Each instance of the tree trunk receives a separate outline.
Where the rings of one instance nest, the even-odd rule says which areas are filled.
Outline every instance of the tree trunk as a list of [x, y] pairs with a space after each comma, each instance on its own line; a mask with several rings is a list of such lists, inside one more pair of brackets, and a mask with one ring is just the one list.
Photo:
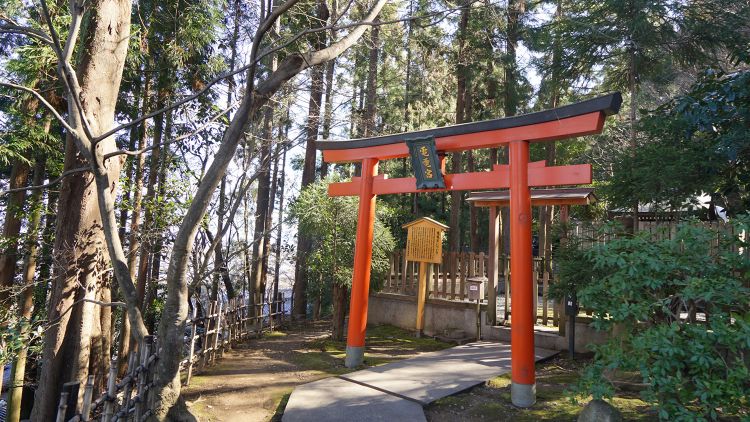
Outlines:
[[[473, 252], [479, 252], [481, 247], [480, 242], [478, 223], [478, 208], [474, 206], [469, 206], [469, 238], [470, 250]], [[473, 96], [471, 86], [471, 74], [467, 75], [465, 98], [464, 122], [468, 122], [473, 121], [472, 115], [473, 109]], [[475, 171], [475, 164], [474, 151], [470, 150], [467, 153], [467, 171], [471, 172]]]
[[[102, 297], [100, 290], [110, 288], [102, 284], [99, 275], [109, 267], [109, 259], [102, 230], [102, 216], [93, 174], [79, 173], [64, 179], [61, 186], [55, 238], [55, 274], [50, 301], [48, 320], [57, 322], [47, 328], [44, 339], [41, 375], [31, 419], [37, 421], [53, 421], [62, 383], [75, 380], [85, 384], [89, 369], [89, 357], [91, 352], [94, 309], [94, 303], [82, 302], [74, 304], [77, 300]], [[83, 111], [95, 134], [108, 130], [113, 125], [115, 106], [127, 49], [130, 28], [131, 2], [127, 0], [98, 0], [87, 4], [85, 20], [77, 72], [81, 92], [72, 94], [79, 97], [83, 106]], [[99, 169], [96, 176], [107, 181], [103, 187], [113, 196], [120, 173], [121, 160], [108, 160], [106, 169]], [[76, 145], [72, 134], [67, 135], [64, 170], [73, 169], [87, 164]], [[105, 153], [116, 149], [114, 136], [101, 141], [96, 148], [98, 152]], [[78, 125], [78, 111], [68, 92], [69, 118], [74, 125]], [[107, 218], [114, 218], [114, 207], [110, 204], [111, 213]], [[98, 373], [105, 373], [105, 368], [100, 368]], [[118, 232], [108, 234], [118, 237]]]
[[[282, 232], [283, 224], [281, 224], [283, 220], [284, 201], [285, 181], [285, 167], [286, 161], [287, 147], [286, 142], [282, 144], [283, 151], [281, 160], [282, 165], [279, 177], [278, 187], [279, 191], [278, 223], [276, 238], [275, 261], [275, 265], [273, 285], [273, 300], [276, 301], [279, 297], [279, 284], [280, 278], [281, 256]], [[288, 139], [288, 125], [285, 126], [285, 140]], [[277, 311], [283, 310], [284, 303]]]
[[34, 318], [47, 319], [49, 302], [47, 299], [48, 292], [47, 285], [51, 280], [51, 273], [53, 262], [53, 246], [56, 223], [56, 216], [58, 196], [57, 191], [48, 191], [48, 197], [47, 206], [45, 210], [45, 217], [44, 228], [42, 232], [42, 243], [38, 265], [39, 273], [34, 302]]
[[364, 128], [363, 137], [374, 136], [375, 132], [376, 120], [377, 94], [379, 54], [380, 32], [380, 26], [375, 26], [370, 33], [370, 48], [369, 52], [367, 80], [366, 88], [365, 107], [363, 119]]
[[[140, 246], [140, 259], [137, 272], [137, 299], [143, 311], [145, 308], [145, 296], [150, 273], [150, 269], [154, 240], [151, 233], [155, 226], [154, 218], [153, 206], [146, 207], [143, 222], [144, 232]], [[151, 155], [149, 165], [146, 196], [143, 199], [146, 204], [153, 204], [156, 194], [156, 186], [159, 170], [159, 165], [161, 158], [161, 147], [159, 146], [162, 141], [164, 130], [164, 114], [160, 114], [154, 118], [154, 132], [152, 142], [153, 149]], [[160, 82], [157, 86], [158, 97], [156, 109], [164, 107], [166, 100], [164, 90]]]
[[[519, 19], [524, 10], [525, 5], [522, 0], [509, 0], [507, 8], [506, 37], [507, 35], [506, 51], [504, 62], [505, 88], [504, 91], [504, 112], [506, 118], [517, 114], [519, 104], [518, 85], [518, 75], [516, 51], [519, 38]], [[506, 255], [510, 255], [510, 224], [509, 207], [503, 207], [501, 212], [502, 226], [503, 248]], [[504, 162], [507, 160], [507, 148], [504, 148], [501, 160]]]
[[[9, 298], [13, 295], [14, 281], [17, 266], [19, 237], [22, 223], [23, 208], [26, 197], [26, 191], [22, 190], [8, 194], [2, 238], [7, 241], [7, 245], [0, 253], [0, 307], [10, 308]], [[26, 187], [30, 169], [27, 163], [16, 159], [11, 170], [9, 188], [14, 189]], [[0, 386], [2, 386], [2, 380], [0, 380]]]
[[[41, 219], [42, 190], [35, 190], [30, 197], [31, 213], [28, 224], [27, 254], [24, 262], [23, 279], [23, 288], [19, 302], [19, 307], [22, 319], [30, 322], [33, 311], [34, 276], [35, 276], [38, 251], [38, 241], [40, 233]], [[26, 362], [28, 349], [22, 348], [13, 364], [11, 372], [11, 382], [8, 405], [7, 421], [12, 422], [18, 422], [20, 418], [22, 398], [26, 369]], [[32, 185], [37, 186], [44, 182], [46, 159], [38, 157], [34, 169]], [[47, 119], [44, 128], [46, 134], [49, 130], [51, 120]]]
[[[305, 156], [301, 181], [301, 187], [304, 188], [314, 182], [315, 177], [316, 151], [316, 143], [320, 122], [320, 107], [323, 91], [323, 77], [324, 65], [319, 65], [311, 68], [311, 89], [308, 107], [308, 116], [305, 131], [306, 139]], [[312, 240], [300, 234], [298, 238], [296, 263], [295, 268], [295, 280], [293, 288], [293, 302], [292, 317], [296, 319], [305, 319], [307, 311], [307, 299], [306, 295], [308, 274], [306, 268], [305, 258], [309, 253], [312, 246]], [[324, 1], [318, 4], [317, 16], [322, 27], [328, 18], [328, 10]], [[314, 45], [317, 50], [326, 44], [324, 33], [320, 33]]]
[[[162, 253], [164, 241], [164, 227], [157, 225], [154, 232], [155, 240], [153, 247], [149, 278], [146, 294], [144, 299], [145, 303], [145, 309], [151, 311], [146, 313], [146, 323], [149, 332], [154, 332], [156, 328], [156, 320], [158, 316], [153, 308], [149, 308], [156, 297], [161, 271], [161, 267]], [[167, 171], [170, 160], [170, 148], [167, 144], [161, 151], [161, 155], [156, 194], [160, 201], [164, 199], [167, 187]], [[167, 138], [172, 136], [172, 112], [167, 112], [167, 123], [165, 129]]]
[[[552, 270], [552, 228], [554, 212], [554, 206], [550, 205], [540, 207], [539, 230], [539, 254], [543, 256], [544, 270], [551, 274]], [[558, 107], [561, 94], [562, 81], [561, 78], [561, 69], [562, 51], [561, 40], [556, 36], [553, 40], [552, 67], [551, 77], [548, 84], [549, 88], [549, 99], [548, 108], [552, 109]], [[554, 166], [556, 163], [556, 142], [549, 142], [545, 144], [546, 166]], [[563, 0], [558, 0], [556, 6], [555, 19], [560, 20], [563, 15]]]
[[[466, 98], [467, 88], [467, 70], [465, 52], [465, 48], [468, 24], [470, 15], [470, 8], [468, 4], [464, 4], [461, 8], [458, 31], [458, 48], [456, 72], [457, 84], [456, 109], [456, 123], [459, 124], [465, 121]], [[450, 251], [461, 251], [461, 228], [460, 228], [462, 201], [462, 192], [458, 191], [451, 191], [450, 196], [451, 197], [449, 238], [448, 242]], [[451, 164], [453, 173], [459, 173], [461, 170], [462, 152], [456, 152], [452, 154]]]
[[[260, 175], [258, 179], [258, 188], [257, 192], [252, 260], [252, 273], [251, 296], [255, 302], [254, 305], [262, 304], [266, 286], [267, 259], [268, 247], [267, 249], [268, 229], [267, 222], [269, 214], [271, 171], [271, 162], [273, 114], [273, 110], [270, 106], [265, 109], [260, 151]], [[275, 61], [271, 68], [275, 69]], [[260, 309], [254, 306], [253, 310]], [[262, 315], [262, 307], [259, 311]]]
[[[630, 119], [630, 128], [629, 132], [630, 150], [631, 155], [635, 156], [637, 148], [636, 126], [637, 110], [637, 75], [635, 51], [635, 45], [630, 45], [628, 52], [628, 85], [630, 97], [629, 117]], [[634, 199], [632, 207], [632, 212], [633, 216], [632, 223], [632, 233], [638, 233], [639, 229], [639, 204], [637, 199]], [[631, 172], [635, 172], [635, 169], [631, 169]]]
[[333, 302], [332, 339], [335, 341], [342, 341], [344, 338], [344, 329], [346, 313], [346, 305], [348, 293], [347, 287], [334, 282], [333, 287]]
[[[137, 275], [137, 260], [140, 247], [142, 198], [145, 158], [145, 154], [139, 154], [129, 164], [134, 167], [133, 194], [133, 209], [130, 228], [129, 241], [128, 266], [131, 278], [135, 279]], [[124, 376], [127, 366], [131, 343], [129, 318], [123, 317], [122, 322], [122, 327], [119, 338], [118, 357], [118, 376]], [[150, 94], [150, 77], [146, 75], [142, 96], [141, 114], [147, 114]], [[142, 125], [136, 126], [138, 134], [138, 150], [146, 147], [147, 125], [145, 120]], [[125, 224], [120, 228], [124, 232]]]

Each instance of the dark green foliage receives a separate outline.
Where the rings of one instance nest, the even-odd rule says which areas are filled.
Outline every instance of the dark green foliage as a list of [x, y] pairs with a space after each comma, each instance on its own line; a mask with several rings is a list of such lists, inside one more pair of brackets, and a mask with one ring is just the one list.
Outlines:
[[728, 209], [730, 215], [741, 212], [750, 206], [750, 145], [747, 141], [747, 134], [750, 129], [750, 70], [727, 75], [714, 71], [707, 71], [688, 94], [678, 97], [644, 117], [640, 125], [650, 141], [640, 146], [634, 154], [624, 152], [613, 162], [613, 177], [604, 192], [615, 206], [627, 206], [633, 199], [653, 204], [664, 209], [678, 209], [701, 192], [711, 193], [714, 201]]
[[[646, 387], [641, 396], [658, 410], [660, 418], [666, 420], [705, 420], [733, 414], [750, 415], [750, 303], [750, 260], [737, 250], [750, 246], [747, 241], [689, 222], [679, 226], [672, 239], [655, 240], [646, 232], [632, 237], [622, 236], [584, 250], [579, 248], [561, 258], [561, 277], [568, 288], [576, 284], [580, 306], [593, 312], [592, 327], [614, 333], [606, 344], [593, 347], [595, 355], [594, 363], [586, 369], [577, 391], [584, 396], [590, 394], [597, 398], [614, 396], [614, 386], [609, 377], [618, 372], [640, 372]], [[750, 216], [743, 216], [733, 221], [735, 234], [750, 230]]]
[[747, 49], [748, 35], [742, 29], [750, 12], [747, 7], [733, 0], [705, 0], [694, 2], [671, 0], [605, 0], [564, 2], [562, 17], [533, 31], [535, 47], [551, 55], [557, 41], [563, 43], [557, 63], [548, 62], [541, 70], [546, 74], [559, 73], [560, 80], [572, 82], [582, 76], [595, 79], [604, 75], [604, 89], [620, 89], [627, 86], [629, 72], [636, 72], [636, 84], [650, 80], [660, 84], [667, 84], [681, 71], [679, 66], [693, 66], [697, 63], [714, 63], [727, 55], [738, 57]]

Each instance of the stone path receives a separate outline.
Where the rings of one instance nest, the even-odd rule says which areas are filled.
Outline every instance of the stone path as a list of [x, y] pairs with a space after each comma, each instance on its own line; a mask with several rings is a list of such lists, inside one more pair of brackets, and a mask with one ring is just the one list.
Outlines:
[[[452, 395], [510, 371], [510, 343], [476, 342], [461, 346], [421, 355], [417, 357], [400, 361], [302, 385], [296, 388], [288, 401], [282, 420], [286, 422], [309, 421], [356, 421], [360, 422], [377, 421], [426, 421], [422, 406], [446, 396]], [[545, 359], [555, 355], [556, 351], [536, 348], [536, 360]]]

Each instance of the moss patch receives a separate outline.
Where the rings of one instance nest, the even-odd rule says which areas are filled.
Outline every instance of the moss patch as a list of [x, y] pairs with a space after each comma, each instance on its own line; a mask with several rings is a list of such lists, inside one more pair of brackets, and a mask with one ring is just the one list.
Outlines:
[[[364, 363], [365, 367], [376, 366], [402, 359], [412, 357], [419, 353], [440, 350], [451, 347], [453, 345], [430, 338], [416, 338], [412, 332], [388, 325], [368, 327], [366, 338], [366, 345]], [[305, 369], [313, 370], [332, 375], [340, 375], [355, 370], [344, 367], [344, 361], [346, 353], [346, 342], [328, 339], [322, 339], [309, 342], [307, 351], [296, 351], [292, 357], [293, 362]]]
[[[482, 385], [460, 394], [439, 400], [426, 407], [428, 421], [518, 421], [522, 422], [541, 421], [574, 421], [588, 400], [575, 402], [570, 399], [567, 391], [578, 379], [583, 363], [580, 359], [573, 361], [564, 357], [558, 357], [537, 367], [537, 403], [529, 409], [518, 409], [511, 404], [510, 389], [510, 374], [495, 377]], [[624, 393], [610, 402], [621, 411], [625, 420], [634, 421], [644, 421], [657, 420], [655, 413], [651, 411], [649, 406], [634, 394]]]
[[263, 336], [264, 339], [268, 339], [270, 340], [274, 339], [287, 337], [288, 335], [287, 333], [280, 331], [274, 331], [272, 332], [264, 333]]

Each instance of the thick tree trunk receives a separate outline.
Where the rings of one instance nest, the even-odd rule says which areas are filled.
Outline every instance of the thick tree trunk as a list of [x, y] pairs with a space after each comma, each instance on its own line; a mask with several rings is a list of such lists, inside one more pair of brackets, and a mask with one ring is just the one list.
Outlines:
[[[93, 303], [76, 301], [106, 297], [99, 291], [110, 287], [102, 285], [100, 274], [110, 266], [102, 228], [102, 216], [92, 174], [80, 173], [64, 179], [61, 186], [55, 238], [55, 274], [50, 301], [49, 320], [55, 322], [47, 328], [44, 339], [41, 376], [31, 419], [37, 421], [53, 421], [62, 383], [75, 380], [85, 383], [90, 367], [89, 359], [92, 343], [92, 317], [96, 314]], [[127, 49], [130, 27], [131, 4], [130, 0], [98, 0], [87, 4], [88, 10], [77, 72], [81, 93], [76, 93], [84, 107], [83, 111], [94, 133], [102, 133], [112, 126], [116, 101]], [[107, 168], [99, 170], [97, 177], [105, 177], [106, 187], [113, 197], [122, 161], [115, 159], [107, 161]], [[87, 164], [79, 152], [72, 135], [67, 138], [64, 170], [79, 167]], [[114, 137], [99, 142], [96, 150], [102, 154], [116, 149]], [[69, 97], [70, 118], [75, 126], [79, 124], [74, 102]], [[114, 210], [112, 206], [109, 218], [114, 218]], [[99, 373], [105, 373], [105, 368], [100, 368]], [[109, 234], [117, 238], [118, 232]]]

